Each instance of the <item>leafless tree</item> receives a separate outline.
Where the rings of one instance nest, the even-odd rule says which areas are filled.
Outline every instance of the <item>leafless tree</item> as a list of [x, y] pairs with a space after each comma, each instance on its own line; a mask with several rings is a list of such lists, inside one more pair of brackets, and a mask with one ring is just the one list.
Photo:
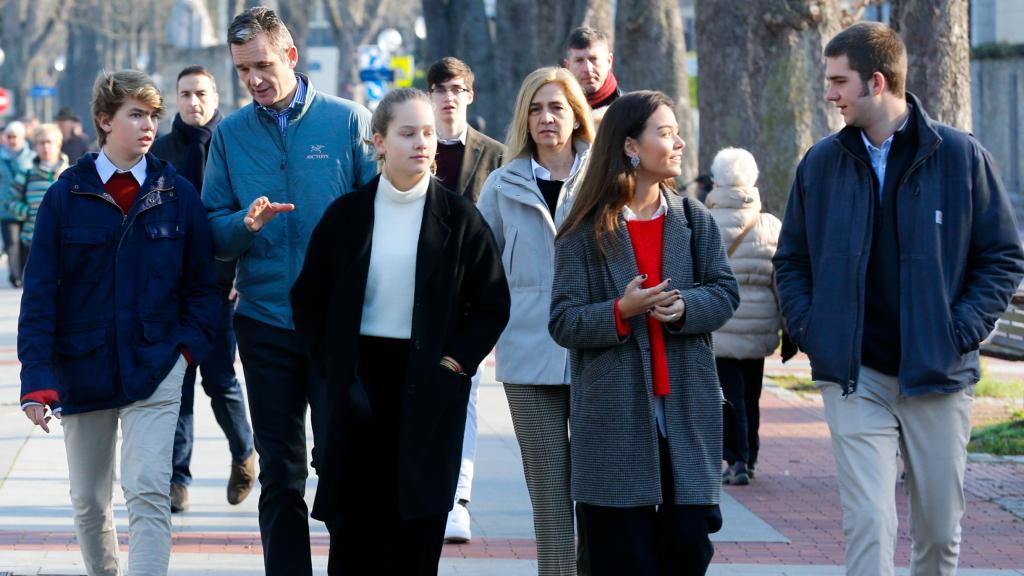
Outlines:
[[832, 105], [824, 100], [825, 77], [822, 53], [826, 43], [854, 14], [844, 14], [833, 0], [752, 0], [742, 3], [725, 0], [700, 0], [696, 7], [696, 40], [700, 71], [698, 78], [698, 95], [700, 114], [700, 166], [706, 172], [715, 153], [723, 147], [734, 146], [749, 149], [757, 159], [761, 173], [759, 187], [765, 209], [781, 217], [795, 168], [803, 154], [815, 141], [839, 128], [841, 122]]
[[969, 0], [891, 0], [891, 24], [900, 34], [908, 48], [908, 89], [920, 98], [926, 111], [936, 119], [964, 130], [970, 130], [972, 123], [969, 17]]
[[0, 84], [12, 91], [18, 113], [24, 113], [27, 109], [29, 92], [32, 82], [32, 71], [38, 67], [49, 68], [50, 63], [45, 61], [46, 55], [43, 49], [46, 44], [53, 40], [54, 32], [62, 27], [67, 17], [71, 2], [59, 0], [3, 0], [0, 4], [0, 45], [6, 56], [4, 64], [0, 70]]
[[689, 98], [689, 83], [686, 58], [686, 50], [679, 4], [678, 0], [618, 0], [616, 17], [615, 73], [623, 90], [659, 90], [666, 93], [676, 104], [676, 111], [681, 136], [689, 144], [684, 154], [682, 182], [690, 182], [697, 176], [697, 160], [694, 124]]

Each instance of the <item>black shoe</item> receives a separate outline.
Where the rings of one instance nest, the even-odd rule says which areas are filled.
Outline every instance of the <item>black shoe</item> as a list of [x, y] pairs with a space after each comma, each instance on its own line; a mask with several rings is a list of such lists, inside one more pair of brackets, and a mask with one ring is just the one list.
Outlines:
[[738, 461], [730, 467], [723, 476], [723, 484], [734, 485], [748, 485], [750, 480], [746, 464], [742, 461]]
[[747, 465], [747, 467], [748, 475], [751, 480], [755, 479], [756, 475], [756, 463], [751, 463]]

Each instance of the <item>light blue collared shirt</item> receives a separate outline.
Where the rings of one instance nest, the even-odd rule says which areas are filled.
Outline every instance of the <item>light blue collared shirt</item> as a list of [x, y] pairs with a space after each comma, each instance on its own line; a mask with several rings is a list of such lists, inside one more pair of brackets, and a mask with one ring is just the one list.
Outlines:
[[129, 170], [124, 170], [117, 168], [101, 149], [95, 161], [96, 168], [102, 182], [106, 184], [115, 173], [119, 173], [130, 172], [141, 187], [144, 183], [147, 175], [147, 163], [145, 155]]
[[[875, 147], [870, 141], [862, 129], [861, 135], [863, 142], [869, 155], [872, 167], [878, 179], [879, 198], [881, 199], [882, 193], [884, 187], [887, 164], [888, 157], [895, 134], [891, 135], [882, 143], [880, 147]], [[906, 127], [909, 121], [911, 115], [910, 112], [896, 132], [902, 132]]]
[[301, 76], [296, 75], [297, 83], [297, 88], [294, 96], [288, 107], [279, 112], [271, 107], [257, 105], [275, 118], [282, 134], [286, 132], [292, 110], [296, 107], [300, 107], [304, 105], [307, 89], [306, 83]]

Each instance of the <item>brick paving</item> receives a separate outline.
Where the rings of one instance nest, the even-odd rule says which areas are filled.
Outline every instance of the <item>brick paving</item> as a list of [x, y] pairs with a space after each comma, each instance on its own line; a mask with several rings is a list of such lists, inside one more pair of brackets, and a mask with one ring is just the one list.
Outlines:
[[[717, 543], [715, 561], [719, 563], [745, 563], [842, 565], [844, 536], [841, 527], [841, 511], [835, 479], [835, 467], [820, 399], [812, 394], [805, 397], [764, 393], [761, 403], [762, 414], [761, 445], [756, 480], [747, 487], [723, 487], [736, 499], [791, 540], [790, 544], [766, 543]], [[960, 567], [1001, 569], [1024, 567], [1024, 521], [995, 503], [996, 499], [1024, 499], [1024, 464], [1003, 462], [969, 462], [966, 479], [967, 511], [964, 521]], [[896, 553], [897, 565], [908, 566], [910, 558], [910, 539], [907, 530], [907, 498], [899, 485], [895, 488], [901, 523]]]

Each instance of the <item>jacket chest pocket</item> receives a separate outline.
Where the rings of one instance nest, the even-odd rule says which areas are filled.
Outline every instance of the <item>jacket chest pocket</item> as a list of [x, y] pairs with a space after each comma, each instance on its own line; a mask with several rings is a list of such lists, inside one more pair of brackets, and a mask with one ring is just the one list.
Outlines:
[[180, 275], [183, 258], [183, 243], [184, 233], [183, 226], [180, 222], [172, 221], [155, 221], [145, 223], [145, 238], [147, 244], [145, 254], [152, 275], [158, 277], [175, 277]]
[[60, 272], [62, 280], [78, 283], [95, 284], [109, 274], [113, 258], [111, 247], [114, 231], [109, 228], [94, 226], [65, 227], [62, 235]]

